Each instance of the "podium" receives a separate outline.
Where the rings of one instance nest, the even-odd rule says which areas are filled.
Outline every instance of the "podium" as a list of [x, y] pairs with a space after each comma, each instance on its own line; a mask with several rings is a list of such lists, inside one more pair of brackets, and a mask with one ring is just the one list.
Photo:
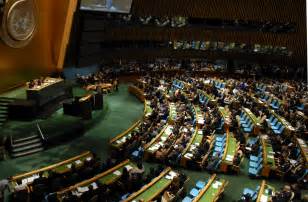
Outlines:
[[77, 116], [81, 117], [86, 120], [88, 120], [92, 118], [92, 110], [99, 110], [103, 108], [103, 94], [99, 93], [97, 93], [93, 94], [87, 95], [83, 97], [76, 97], [71, 101], [64, 103], [63, 104], [63, 108], [64, 114], [70, 115], [73, 116]]
[[91, 99], [92, 105], [92, 109], [95, 110], [99, 110], [103, 109], [103, 94], [101, 93], [94, 93]]

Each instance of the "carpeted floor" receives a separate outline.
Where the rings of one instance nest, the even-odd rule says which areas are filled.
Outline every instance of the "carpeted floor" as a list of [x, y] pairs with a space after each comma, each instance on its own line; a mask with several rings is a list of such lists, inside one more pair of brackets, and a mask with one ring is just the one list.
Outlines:
[[[19, 173], [31, 170], [54, 163], [78, 154], [86, 150], [91, 150], [98, 154], [102, 159], [106, 159], [108, 155], [108, 143], [110, 139], [128, 128], [136, 121], [142, 117], [143, 113], [143, 104], [139, 102], [136, 98], [128, 93], [126, 84], [122, 84], [119, 89], [119, 92], [112, 93], [105, 97], [104, 104], [104, 110], [94, 113], [92, 120], [84, 123], [84, 124], [88, 124], [89, 128], [84, 135], [66, 144], [55, 147], [34, 155], [4, 161], [0, 162], [0, 179]], [[261, 183], [261, 180], [250, 179], [247, 175], [248, 165], [247, 159], [243, 164], [242, 171], [238, 176], [226, 175], [218, 175], [221, 177], [229, 181], [229, 183], [225, 191], [224, 198], [221, 200], [227, 202], [238, 200], [242, 192], [245, 187], [254, 188]], [[191, 171], [191, 170], [182, 169], [190, 178], [187, 189], [190, 190], [197, 180], [209, 178], [210, 174], [206, 172]], [[63, 121], [69, 118], [67, 116], [63, 115], [62, 110], [58, 110], [50, 119], [59, 119]], [[23, 90], [17, 89], [15, 92], [7, 93], [6, 96], [24, 96]], [[279, 180], [269, 180], [269, 183], [278, 189], [283, 185]], [[11, 127], [14, 132], [14, 126], [23, 123], [11, 122], [5, 127]], [[74, 94], [84, 93], [81, 90], [75, 89]], [[154, 163], [145, 163], [146, 167], [152, 166]], [[58, 124], [49, 120], [44, 121], [56, 124]], [[60, 126], [58, 130], [62, 130]]]

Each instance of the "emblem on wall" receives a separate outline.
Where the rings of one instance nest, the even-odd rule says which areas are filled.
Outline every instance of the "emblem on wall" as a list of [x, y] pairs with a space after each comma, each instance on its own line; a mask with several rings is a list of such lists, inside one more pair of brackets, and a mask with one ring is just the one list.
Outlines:
[[35, 33], [37, 25], [37, 21], [35, 4], [34, 0], [6, 0], [3, 7], [2, 23], [1, 32], [1, 39], [9, 46], [15, 48], [21, 48], [29, 44], [33, 37]]

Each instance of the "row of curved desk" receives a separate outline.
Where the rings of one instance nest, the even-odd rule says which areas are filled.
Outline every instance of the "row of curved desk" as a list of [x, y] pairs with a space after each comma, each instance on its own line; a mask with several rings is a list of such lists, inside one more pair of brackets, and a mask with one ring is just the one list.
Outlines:
[[216, 174], [213, 174], [206, 185], [204, 187], [194, 199], [193, 202], [216, 202], [220, 197], [228, 183], [226, 180], [218, 178]]
[[93, 186], [94, 190], [97, 186], [97, 182], [101, 183], [102, 184], [109, 185], [117, 181], [121, 177], [123, 169], [126, 167], [128, 171], [129, 170], [137, 167], [136, 166], [135, 164], [129, 160], [126, 160], [121, 163], [89, 179], [83, 181], [67, 188], [58, 192], [57, 193], [58, 198], [61, 202], [62, 196], [70, 192], [78, 196], [81, 196], [84, 191], [85, 193], [88, 189], [89, 191], [89, 186]]
[[19, 186], [26, 186], [30, 187], [35, 179], [39, 178], [41, 176], [40, 175], [48, 179], [50, 172], [54, 172], [60, 174], [64, 174], [71, 171], [72, 164], [74, 164], [76, 168], [82, 167], [84, 165], [85, 161], [89, 161], [93, 158], [93, 154], [91, 152], [87, 151], [77, 156], [76, 156], [60, 162], [38, 169], [32, 171], [17, 175], [11, 177], [10, 180], [10, 184], [9, 186], [11, 191], [14, 192], [15, 189]]

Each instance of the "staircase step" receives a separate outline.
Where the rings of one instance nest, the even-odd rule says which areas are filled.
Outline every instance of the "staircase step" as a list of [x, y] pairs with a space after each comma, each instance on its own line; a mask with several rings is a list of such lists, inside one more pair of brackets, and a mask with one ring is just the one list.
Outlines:
[[41, 148], [37, 148], [30, 150], [28, 150], [23, 152], [13, 153], [12, 156], [13, 157], [15, 158], [28, 155], [36, 153], [44, 150], [44, 148], [40, 147]]
[[32, 139], [28, 140], [18, 143], [11, 145], [14, 147], [12, 148], [19, 147], [20, 147], [32, 144], [41, 142], [41, 139], [39, 138], [34, 138], [36, 139]]
[[0, 100], [7, 100], [12, 101], [16, 100], [16, 98], [8, 97], [0, 97]]
[[9, 103], [10, 102], [1, 102], [0, 100], [0, 106], [4, 107], [8, 107]]
[[40, 138], [39, 135], [36, 134], [28, 137], [27, 137], [13, 140], [13, 144], [14, 144], [26, 141], [33, 139]]
[[15, 100], [10, 99], [6, 99], [0, 98], [0, 103], [10, 103], [14, 101]]
[[0, 104], [0, 110], [7, 110], [8, 108], [8, 106], [1, 106]]
[[7, 113], [1, 113], [0, 111], [0, 118], [8, 119], [7, 118]]
[[31, 150], [36, 148], [40, 148], [42, 147], [42, 143], [40, 142], [32, 144], [26, 146], [18, 147], [16, 149], [16, 147], [12, 149], [12, 151], [13, 153], [20, 152], [28, 150]]

